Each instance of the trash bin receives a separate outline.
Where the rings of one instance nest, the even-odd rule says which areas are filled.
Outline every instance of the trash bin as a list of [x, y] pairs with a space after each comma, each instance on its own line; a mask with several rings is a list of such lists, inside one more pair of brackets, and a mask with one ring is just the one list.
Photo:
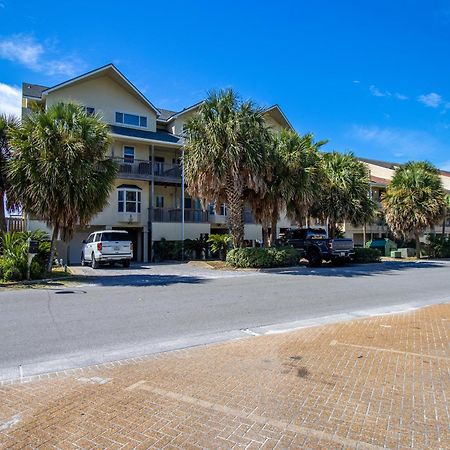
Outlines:
[[382, 256], [390, 256], [392, 251], [397, 249], [397, 246], [395, 242], [387, 238], [378, 238], [372, 240], [368, 242], [366, 246], [369, 248], [371, 248], [379, 250]]

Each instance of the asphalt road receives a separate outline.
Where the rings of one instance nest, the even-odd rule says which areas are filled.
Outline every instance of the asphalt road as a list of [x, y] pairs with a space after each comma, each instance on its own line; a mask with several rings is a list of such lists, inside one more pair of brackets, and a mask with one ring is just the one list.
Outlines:
[[[18, 378], [21, 364], [24, 376], [115, 360], [162, 351], [241, 337], [250, 334], [260, 334], [320, 323], [401, 310], [434, 303], [448, 302], [450, 298], [450, 262], [399, 263], [393, 262], [363, 266], [311, 269], [305, 267], [265, 272], [224, 272], [193, 268], [186, 265], [155, 266], [128, 270], [101, 270], [80, 285], [65, 288], [55, 287], [48, 289], [0, 289], [0, 379]], [[92, 275], [92, 269], [85, 269]]]

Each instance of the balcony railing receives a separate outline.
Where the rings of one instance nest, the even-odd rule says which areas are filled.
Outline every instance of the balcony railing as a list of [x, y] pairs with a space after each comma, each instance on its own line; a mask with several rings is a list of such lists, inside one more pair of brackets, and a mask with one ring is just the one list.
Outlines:
[[[117, 163], [119, 168], [118, 175], [123, 178], [135, 179], [150, 180], [152, 175], [152, 165], [150, 160], [141, 160], [135, 159], [131, 162], [125, 158], [113, 158]], [[155, 162], [153, 172], [155, 179], [160, 178], [164, 180], [181, 180], [181, 166], [178, 164], [170, 164]]]
[[[152, 219], [152, 222], [162, 222], [181, 223], [182, 213], [182, 209], [178, 208], [173, 209], [165, 208], [154, 208], [151, 215]], [[188, 223], [208, 223], [208, 212], [206, 211], [191, 209], [184, 209], [184, 221]]]

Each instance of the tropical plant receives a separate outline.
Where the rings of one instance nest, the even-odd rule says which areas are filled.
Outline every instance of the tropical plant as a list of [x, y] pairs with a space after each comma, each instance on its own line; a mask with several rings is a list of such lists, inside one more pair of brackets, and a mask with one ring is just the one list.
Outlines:
[[214, 203], [218, 207], [223, 203], [227, 204], [229, 226], [234, 246], [242, 246], [244, 239], [244, 205], [249, 191], [263, 192], [265, 188], [262, 173], [268, 169], [265, 165], [267, 148], [270, 142], [270, 133], [264, 122], [263, 111], [250, 101], [241, 101], [233, 90], [229, 89], [211, 93], [193, 117], [186, 123], [185, 130], [187, 141], [184, 159], [187, 188], [191, 195], [199, 198], [205, 208], [208, 203]]
[[311, 210], [311, 215], [328, 222], [329, 232], [330, 237], [334, 237], [339, 229], [339, 224], [347, 221], [356, 226], [367, 224], [373, 220], [375, 213], [375, 204], [370, 197], [370, 178], [368, 168], [351, 153], [330, 152], [323, 155], [322, 164], [320, 189]]
[[320, 156], [318, 149], [328, 141], [315, 142], [312, 134], [300, 135], [293, 131], [284, 129], [274, 138], [274, 145], [270, 146], [267, 155], [267, 165], [269, 169], [265, 174], [264, 179], [266, 188], [261, 196], [256, 193], [250, 196], [250, 202], [255, 221], [261, 224], [263, 229], [264, 244], [267, 245], [268, 229], [271, 229], [270, 242], [271, 246], [275, 245], [277, 224], [282, 212], [286, 212], [289, 218], [301, 223], [306, 216], [318, 190], [318, 183], [320, 179]]
[[39, 278], [46, 272], [46, 265], [50, 251], [49, 238], [46, 232], [38, 230], [31, 232], [6, 232], [1, 234], [1, 254], [0, 258], [1, 272], [0, 277], [8, 281], [18, 281], [26, 278], [28, 266], [27, 256], [28, 250], [28, 239], [33, 240], [38, 242], [38, 254], [33, 258], [30, 269], [31, 278]]
[[397, 236], [405, 238], [414, 237], [416, 245], [416, 255], [420, 259], [420, 234], [424, 232], [427, 227], [431, 227], [441, 220], [445, 207], [445, 194], [438, 170], [429, 162], [409, 162], [396, 170], [392, 179], [382, 197], [382, 203], [385, 213], [386, 220], [390, 228]]
[[10, 145], [8, 138], [8, 134], [9, 130], [18, 126], [18, 120], [13, 116], [9, 116], [4, 114], [0, 114], [0, 231], [6, 231], [5, 196], [7, 192], [12, 193], [9, 187], [6, 170], [7, 162], [9, 160], [11, 152]]
[[210, 246], [212, 253], [218, 253], [221, 260], [225, 260], [227, 253], [229, 247], [232, 240], [232, 236], [228, 234], [213, 234], [208, 237], [207, 242]]
[[117, 165], [106, 155], [110, 142], [108, 125], [97, 115], [89, 116], [81, 106], [71, 103], [58, 103], [51, 106], [45, 111], [36, 111], [25, 117], [21, 125], [9, 133], [10, 141], [13, 148], [7, 171], [10, 184], [15, 196], [26, 211], [45, 221], [52, 228], [51, 249], [47, 270], [51, 271], [56, 239], [60, 236], [65, 242], [71, 238], [77, 225], [86, 225], [107, 203], [117, 171]]

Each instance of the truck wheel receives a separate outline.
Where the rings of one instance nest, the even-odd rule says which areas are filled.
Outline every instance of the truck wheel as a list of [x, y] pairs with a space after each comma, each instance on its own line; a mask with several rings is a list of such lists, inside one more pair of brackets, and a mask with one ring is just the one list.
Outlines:
[[92, 269], [97, 269], [99, 266], [99, 264], [96, 259], [94, 254], [93, 252], [91, 259], [91, 265]]
[[314, 249], [310, 249], [307, 255], [307, 259], [311, 267], [320, 267], [322, 264], [323, 260], [320, 251], [316, 248], [312, 248]]

